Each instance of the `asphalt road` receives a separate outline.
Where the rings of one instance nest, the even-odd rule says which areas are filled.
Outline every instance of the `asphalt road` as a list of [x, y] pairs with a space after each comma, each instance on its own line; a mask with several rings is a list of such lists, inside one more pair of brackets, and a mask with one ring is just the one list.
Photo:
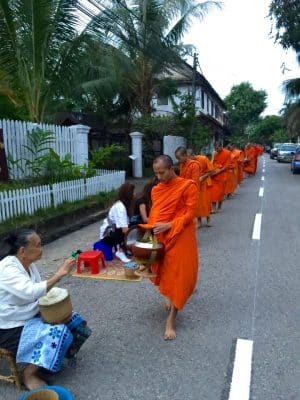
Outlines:
[[[51, 378], [52, 383], [70, 388], [76, 400], [92, 399], [99, 400], [246, 400], [300, 400], [300, 300], [299, 296], [300, 270], [299, 254], [300, 222], [299, 204], [300, 192], [300, 176], [291, 174], [289, 164], [279, 164], [265, 154], [260, 160], [256, 176], [246, 179], [234, 197], [224, 203], [223, 212], [213, 216], [213, 228], [199, 228], [198, 239], [201, 257], [198, 289], [178, 317], [177, 340], [170, 342], [163, 341], [163, 331], [166, 315], [162, 305], [162, 299], [153, 285], [147, 280], [133, 283], [129, 282], [78, 279], [70, 277], [61, 282], [60, 286], [67, 287], [70, 291], [74, 308], [87, 318], [93, 333], [82, 349], [78, 357], [78, 364], [75, 369], [66, 365], [62, 372]], [[77, 248], [88, 249], [98, 237], [99, 224], [93, 224], [45, 246], [43, 259], [38, 263], [44, 278], [55, 270], [59, 262]], [[13, 386], [0, 382], [0, 399], [16, 400], [19, 394]], [[237, 357], [240, 339], [246, 339], [253, 347], [253, 352]], [[252, 239], [256, 213], [261, 215], [260, 239]], [[249, 382], [239, 372], [246, 370], [250, 373]], [[231, 397], [234, 384], [238, 397]], [[246, 394], [246, 384], [250, 384], [250, 395]], [[237, 380], [232, 379], [236, 372]]]

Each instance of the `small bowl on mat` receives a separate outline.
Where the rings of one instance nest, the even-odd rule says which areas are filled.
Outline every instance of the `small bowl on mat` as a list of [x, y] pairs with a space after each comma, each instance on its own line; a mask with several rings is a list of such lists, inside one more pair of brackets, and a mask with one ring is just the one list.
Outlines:
[[126, 277], [129, 278], [134, 278], [136, 277], [135, 272], [138, 268], [137, 262], [131, 261], [124, 264], [124, 272]]

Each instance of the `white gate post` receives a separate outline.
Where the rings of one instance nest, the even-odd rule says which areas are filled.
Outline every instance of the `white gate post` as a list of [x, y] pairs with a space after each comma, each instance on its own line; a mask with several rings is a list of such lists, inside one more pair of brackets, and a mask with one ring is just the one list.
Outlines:
[[133, 161], [133, 177], [141, 178], [143, 176], [142, 165], [142, 140], [143, 134], [139, 132], [133, 132], [129, 134], [132, 140], [132, 144], [131, 149], [132, 147], [132, 153], [130, 157]]
[[85, 125], [78, 124], [70, 127], [74, 132], [75, 146], [75, 153], [72, 158], [75, 163], [79, 165], [83, 165], [88, 163], [88, 134], [91, 128]]
[[163, 137], [163, 153], [170, 156], [175, 164], [178, 160], [175, 157], [175, 150], [180, 146], [186, 147], [186, 143], [185, 138], [180, 136], [167, 135]]

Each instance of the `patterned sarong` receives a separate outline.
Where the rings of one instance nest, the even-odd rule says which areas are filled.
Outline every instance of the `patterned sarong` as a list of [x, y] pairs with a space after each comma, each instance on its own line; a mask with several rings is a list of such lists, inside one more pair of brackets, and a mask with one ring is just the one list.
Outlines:
[[61, 368], [65, 355], [69, 358], [75, 358], [78, 351], [86, 339], [90, 336], [91, 332], [86, 323], [78, 313], [73, 312], [71, 320], [66, 324], [51, 325], [46, 323], [39, 317], [27, 321], [23, 329], [19, 344], [16, 359], [17, 363], [30, 363], [54, 372], [58, 372]]

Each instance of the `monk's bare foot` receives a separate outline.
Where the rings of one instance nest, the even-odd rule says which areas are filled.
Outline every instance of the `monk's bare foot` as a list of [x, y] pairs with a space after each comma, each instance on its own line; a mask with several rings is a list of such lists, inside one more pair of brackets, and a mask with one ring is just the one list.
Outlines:
[[166, 322], [166, 324], [164, 336], [164, 340], [173, 340], [176, 338], [175, 321], [176, 323], [177, 309], [173, 306], [175, 305], [171, 304], [171, 310]]
[[36, 366], [31, 364], [29, 364], [24, 368], [23, 373], [23, 383], [27, 389], [31, 390], [39, 387], [47, 385], [47, 383], [38, 376], [38, 373], [39, 367]]
[[166, 326], [164, 336], [164, 340], [174, 340], [176, 337], [175, 325], [175, 321], [171, 321], [168, 317], [166, 324]]
[[169, 312], [171, 311], [171, 304], [170, 300], [165, 300], [163, 304], [165, 310]]
[[206, 226], [208, 227], [212, 227], [212, 225], [210, 217], [208, 217], [207, 220]]

